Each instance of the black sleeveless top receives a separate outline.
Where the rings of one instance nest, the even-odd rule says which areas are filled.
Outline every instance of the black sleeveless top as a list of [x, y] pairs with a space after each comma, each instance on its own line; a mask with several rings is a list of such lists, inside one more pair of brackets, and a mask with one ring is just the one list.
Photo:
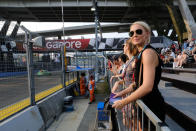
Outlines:
[[[158, 85], [161, 77], [162, 69], [161, 70], [162, 62], [158, 55], [159, 63], [157, 67], [156, 66], [155, 74], [155, 78], [153, 88], [151, 92], [141, 98], [141, 99], [150, 109], [155, 115], [159, 117], [159, 119], [163, 121], [164, 123], [165, 117], [165, 113], [164, 100], [161, 94], [158, 89]], [[154, 50], [158, 53], [151, 45], [146, 45], [139, 55], [138, 56], [136, 62], [136, 67], [134, 72], [137, 89], [139, 86], [139, 78], [140, 66], [142, 54], [144, 50], [150, 48]], [[141, 80], [140, 85], [142, 85], [143, 81], [143, 63], [142, 65]]]

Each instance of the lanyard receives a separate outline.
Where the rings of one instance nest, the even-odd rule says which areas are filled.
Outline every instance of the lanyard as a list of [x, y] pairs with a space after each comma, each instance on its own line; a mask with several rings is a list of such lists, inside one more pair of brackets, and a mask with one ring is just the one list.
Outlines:
[[139, 59], [140, 58], [142, 53], [147, 46], [148, 45], [145, 45], [142, 50], [139, 54], [137, 58]]

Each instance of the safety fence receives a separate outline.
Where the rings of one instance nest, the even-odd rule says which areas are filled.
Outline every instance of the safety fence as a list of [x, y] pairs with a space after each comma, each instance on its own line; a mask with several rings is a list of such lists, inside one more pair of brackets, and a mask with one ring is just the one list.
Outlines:
[[0, 122], [29, 106], [34, 105], [39, 101], [57, 91], [63, 88], [65, 88], [69, 85], [76, 82], [78, 80], [78, 76], [76, 71], [66, 71], [66, 65], [70, 66], [72, 64], [70, 62], [72, 58], [67, 57], [63, 48], [58, 50], [52, 50], [48, 49], [42, 46], [44, 39], [37, 34], [38, 38], [31, 38], [32, 33], [18, 22], [14, 21], [9, 21], [4, 19], [0, 19]]
[[[0, 98], [5, 99], [5, 103], [7, 101], [11, 101], [12, 99], [13, 103], [14, 104], [4, 105], [3, 108], [1, 104], [0, 113], [0, 121], [4, 120], [6, 118], [31, 105], [30, 101], [30, 97], [28, 97], [24, 99], [18, 100], [19, 99], [14, 100], [14, 97], [10, 96], [9, 98], [7, 94], [9, 94], [9, 92], [6, 92], [6, 96], [8, 97], [3, 98], [2, 97]], [[50, 95], [59, 90], [63, 88], [63, 85], [61, 84], [54, 86], [44, 90], [44, 91], [37, 92], [35, 95], [35, 102], [37, 102]], [[77, 72], [69, 72], [67, 73], [66, 74], [66, 83], [65, 85], [67, 86], [77, 81]]]
[[23, 26], [22, 27], [21, 22], [6, 20], [0, 17], [0, 121], [31, 105], [35, 105], [38, 101], [42, 99], [56, 91], [69, 85], [78, 80], [79, 73], [72, 69], [79, 68], [93, 68], [97, 67], [99, 75], [105, 73], [105, 59], [103, 54], [98, 57], [97, 58], [94, 52], [88, 52], [80, 51], [73, 49], [66, 50], [65, 45], [58, 45], [58, 48], [47, 48], [45, 44], [50, 38], [44, 38], [38, 34], [32, 32]]
[[[137, 100], [125, 106], [124, 106], [122, 110], [116, 110], [117, 114], [117, 118], [119, 129], [119, 130], [126, 131], [134, 131], [138, 130], [142, 131], [146, 130], [150, 131], [154, 130], [159, 131], [170, 131], [169, 127], [156, 116], [143, 102], [142, 100]], [[112, 88], [114, 84], [118, 79], [113, 79], [112, 83], [110, 83], [110, 86], [112, 90]], [[110, 79], [112, 74], [109, 70], [108, 77], [108, 82]], [[126, 97], [128, 96], [130, 95], [126, 95]]]

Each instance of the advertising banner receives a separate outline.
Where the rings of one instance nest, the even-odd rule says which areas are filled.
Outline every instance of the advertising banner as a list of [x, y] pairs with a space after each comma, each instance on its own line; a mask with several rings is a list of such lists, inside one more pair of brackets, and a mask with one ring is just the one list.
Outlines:
[[[61, 40], [46, 40], [45, 43], [46, 46], [44, 48], [40, 47], [33, 46], [33, 51], [60, 51], [61, 46], [64, 45], [65, 45], [67, 51], [76, 50], [81, 50], [79, 51], [86, 50], [90, 51], [93, 50], [93, 52], [96, 48], [95, 39], [93, 38], [91, 39], [79, 39]], [[99, 51], [106, 50], [117, 50], [122, 49], [123, 45], [122, 47], [123, 43], [128, 39], [124, 38], [103, 38], [98, 40], [98, 49]], [[26, 46], [27, 45], [18, 43], [16, 45], [17, 50], [24, 50], [25, 52]]]

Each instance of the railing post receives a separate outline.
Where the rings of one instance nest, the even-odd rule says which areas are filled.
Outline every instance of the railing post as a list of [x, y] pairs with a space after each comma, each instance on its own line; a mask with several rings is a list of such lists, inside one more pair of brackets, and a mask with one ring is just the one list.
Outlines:
[[[65, 75], [66, 71], [65, 73], [65, 58], [64, 51], [64, 47], [62, 44], [61, 49], [61, 54], [62, 68], [62, 85], [64, 89], [66, 86], [66, 84], [65, 81], [66, 83], [65, 78], [66, 76]], [[68, 94], [66, 92], [66, 88], [65, 90], [65, 94]]]
[[35, 92], [34, 81], [33, 66], [33, 57], [32, 53], [33, 43], [30, 42], [31, 38], [30, 34], [26, 31], [25, 32], [25, 42], [27, 46], [26, 50], [27, 58], [27, 63], [28, 79], [28, 86], [30, 98], [30, 105], [32, 106], [36, 104], [35, 101]]

